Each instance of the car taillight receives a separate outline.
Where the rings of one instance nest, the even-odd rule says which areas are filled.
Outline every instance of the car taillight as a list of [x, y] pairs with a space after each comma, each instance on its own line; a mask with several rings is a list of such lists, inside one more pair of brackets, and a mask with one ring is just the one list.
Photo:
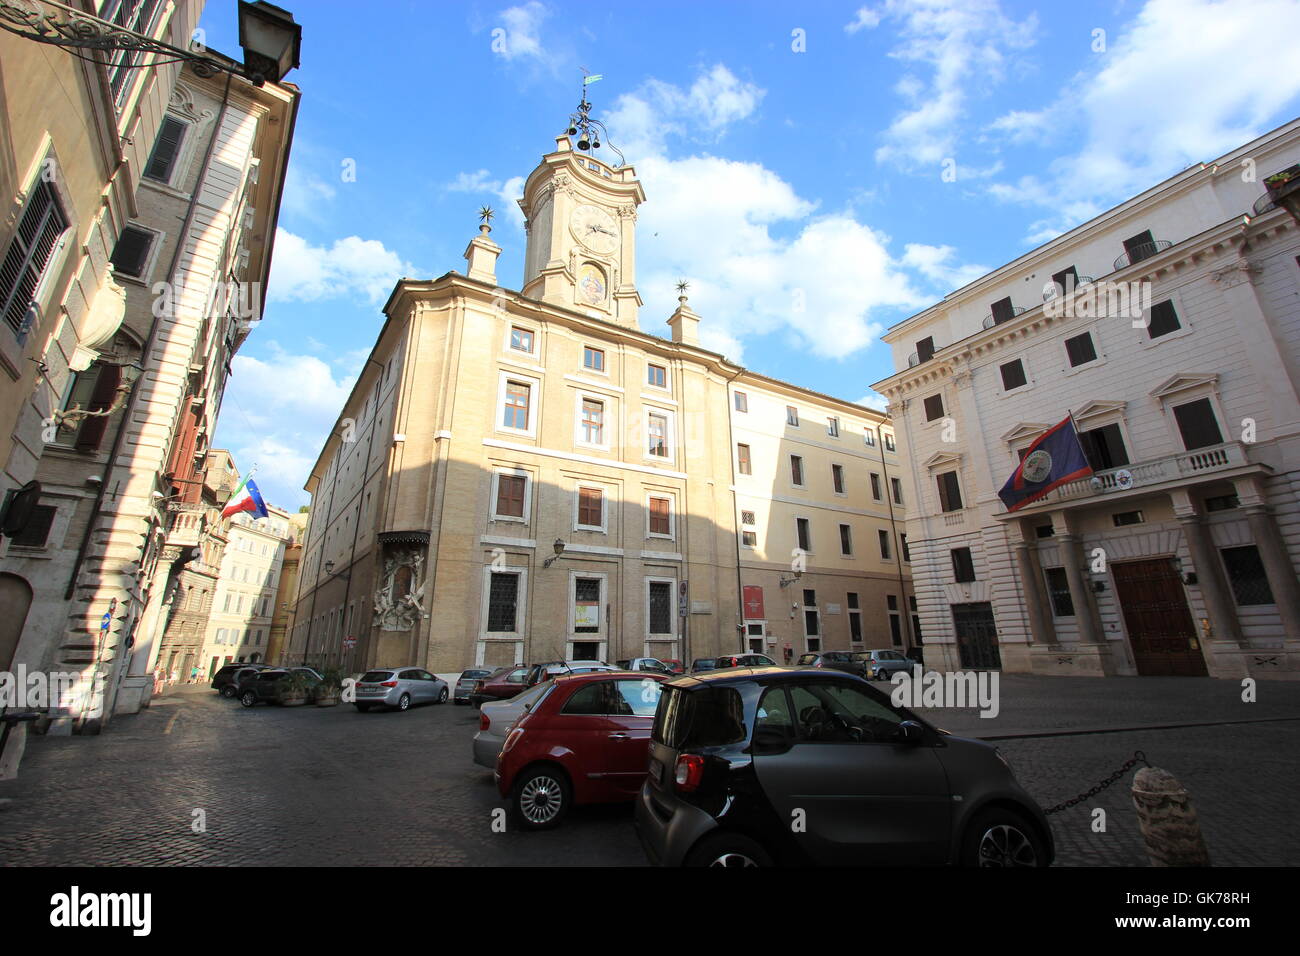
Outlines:
[[380, 686], [389, 687], [396, 687], [398, 683], [395, 679], [394, 681], [383, 682]]
[[481, 711], [480, 714], [480, 719], [479, 730], [484, 731], [488, 730], [490, 725], [490, 720], [488, 714]]
[[676, 787], [679, 791], [690, 792], [697, 789], [702, 779], [704, 767], [704, 759], [701, 755], [679, 755], [675, 770], [675, 779]]
[[517, 728], [510, 731], [504, 743], [501, 752], [503, 754], [508, 753], [522, 736], [523, 730]]
[[475, 693], [481, 692], [483, 690], [484, 682], [481, 680], [476, 680], [473, 684], [472, 691]]

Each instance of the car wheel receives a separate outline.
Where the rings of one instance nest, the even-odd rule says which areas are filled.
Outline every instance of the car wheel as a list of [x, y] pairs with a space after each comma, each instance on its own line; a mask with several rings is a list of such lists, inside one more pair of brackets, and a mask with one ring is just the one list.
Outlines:
[[405, 711], [408, 710], [411, 704], [411, 696], [407, 693], [403, 693], [400, 697], [396, 707], [401, 711]]
[[441, 691], [436, 703], [443, 704], [447, 701], [449, 694], [449, 690], [444, 686]]
[[571, 800], [571, 786], [563, 773], [553, 767], [541, 767], [524, 771], [516, 781], [511, 793], [511, 808], [516, 819], [525, 829], [540, 830], [557, 826], [567, 814]]
[[226, 699], [234, 699], [237, 693], [237, 688], [232, 685], [224, 685], [219, 692], [220, 696]]
[[993, 809], [978, 814], [967, 828], [963, 844], [962, 865], [973, 867], [1038, 867], [1047, 865], [1046, 853], [1042, 842], [1034, 828], [1027, 823], [1023, 817], [1011, 810]]
[[355, 703], [354, 705], [357, 711], [362, 713], [366, 713], [370, 711], [373, 706], [369, 703]]
[[774, 865], [772, 858], [758, 841], [742, 834], [724, 832], [707, 837], [694, 847], [686, 857], [685, 865], [689, 867], [769, 867]]
[[245, 707], [253, 707], [257, 702], [256, 694], [250, 690], [243, 693], [240, 697], [240, 703]]

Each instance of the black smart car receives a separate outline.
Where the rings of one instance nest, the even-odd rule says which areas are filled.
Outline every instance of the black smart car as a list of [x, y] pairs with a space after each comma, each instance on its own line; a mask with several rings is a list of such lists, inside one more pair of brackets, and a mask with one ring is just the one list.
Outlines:
[[239, 686], [244, 679], [263, 670], [270, 669], [271, 665], [260, 663], [237, 662], [222, 666], [214, 675], [211, 682], [212, 689], [220, 694], [223, 698], [232, 699], [237, 695]]
[[1047, 866], [1055, 855], [1046, 815], [1017, 781], [996, 748], [984, 742], [952, 736], [890, 702], [889, 697], [862, 679], [833, 669], [755, 667], [678, 678], [664, 685], [651, 735], [649, 773], [636, 803], [636, 828], [650, 861], [661, 865], [754, 866], [781, 864]]

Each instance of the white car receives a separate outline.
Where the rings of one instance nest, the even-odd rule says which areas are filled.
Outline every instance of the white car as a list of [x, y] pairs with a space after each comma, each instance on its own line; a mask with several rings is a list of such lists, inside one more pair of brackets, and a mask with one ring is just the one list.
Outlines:
[[659, 660], [654, 658], [643, 657], [617, 662], [622, 669], [632, 671], [646, 671], [671, 675], [676, 674], [668, 665]]
[[520, 716], [543, 698], [554, 685], [554, 681], [548, 679], [507, 700], [485, 701], [480, 707], [480, 717], [479, 730], [473, 739], [473, 758], [475, 763], [495, 771], [497, 757], [504, 743], [509, 730]]

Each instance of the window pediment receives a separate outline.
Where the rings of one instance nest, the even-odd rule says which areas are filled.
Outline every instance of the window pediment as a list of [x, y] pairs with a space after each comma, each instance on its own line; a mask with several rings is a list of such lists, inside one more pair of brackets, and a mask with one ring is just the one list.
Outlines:
[[1094, 400], [1088, 402], [1080, 408], [1072, 411], [1076, 422], [1080, 423], [1088, 419], [1096, 419], [1108, 416], [1117, 416], [1122, 414], [1127, 404], [1125, 401]]
[[1020, 422], [1000, 437], [1006, 444], [1016, 444], [1027, 439], [1034, 439], [1052, 427], [1052, 423]]
[[1186, 372], [1176, 374], [1163, 382], [1149, 393], [1153, 397], [1162, 400], [1169, 398], [1180, 393], [1195, 389], [1216, 386], [1219, 378], [1218, 373], [1195, 373]]
[[923, 467], [930, 469], [934, 469], [947, 466], [955, 467], [960, 465], [962, 457], [960, 453], [948, 452], [938, 452], [923, 462]]

